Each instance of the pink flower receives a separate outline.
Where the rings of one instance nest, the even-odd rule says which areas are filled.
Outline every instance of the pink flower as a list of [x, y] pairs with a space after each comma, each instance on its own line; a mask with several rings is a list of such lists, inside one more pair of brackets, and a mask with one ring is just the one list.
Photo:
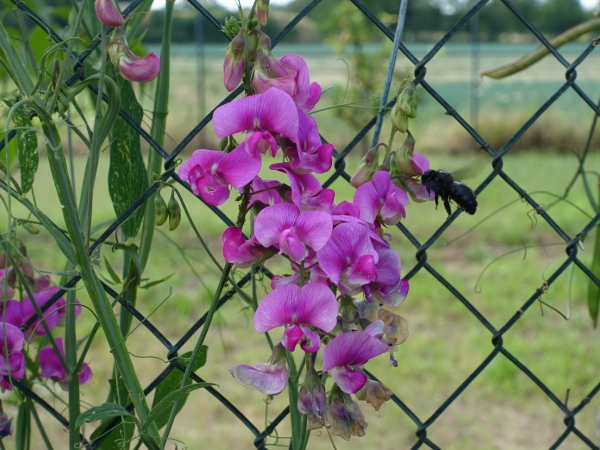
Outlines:
[[363, 225], [355, 223], [342, 223], [333, 229], [330, 240], [317, 252], [318, 259], [320, 267], [329, 277], [332, 283], [338, 285], [344, 294], [351, 294], [356, 292], [358, 288], [377, 279], [377, 270], [376, 265], [380, 257], [374, 248], [368, 231]]
[[[45, 288], [34, 294], [34, 299], [39, 307], [41, 309], [50, 298], [59, 291], [59, 288], [55, 286], [49, 286], [51, 287]], [[58, 312], [53, 304], [50, 309], [43, 313], [45, 322], [49, 329], [52, 330], [58, 325]], [[28, 319], [36, 314], [36, 310], [30, 298], [27, 295], [23, 300], [21, 305], [23, 317], [23, 322], [26, 322]], [[36, 319], [33, 323], [28, 331], [28, 333], [35, 329], [35, 334], [39, 336], [46, 336], [46, 329], [39, 323], [41, 319]], [[64, 305], [65, 300], [61, 297], [62, 301]]]
[[360, 209], [354, 204], [347, 201], [343, 201], [334, 206], [331, 211], [332, 215], [344, 215], [353, 217], [360, 218]]
[[21, 302], [14, 300], [10, 300], [4, 303], [0, 303], [0, 322], [3, 322], [11, 324], [17, 327], [21, 327], [24, 321], [23, 318], [22, 306]]
[[281, 90], [291, 96], [295, 93], [296, 87], [295, 79], [297, 75], [297, 70], [283, 63], [272, 55], [271, 50], [271, 40], [267, 35], [260, 31], [256, 32], [258, 38], [256, 54], [254, 66], [254, 76], [252, 80], [252, 85], [257, 94], [263, 93], [272, 88], [276, 88]]
[[357, 392], [365, 385], [367, 378], [365, 374], [355, 368], [365, 365], [370, 359], [388, 351], [388, 346], [379, 340], [362, 331], [356, 331], [343, 334], [331, 340], [324, 350], [323, 357], [323, 371], [329, 373], [333, 380], [340, 388], [344, 392], [348, 394], [353, 394]]
[[[252, 182], [251, 189], [251, 193], [252, 195], [248, 207], [249, 210], [256, 204], [262, 207], [271, 206], [275, 204], [284, 202], [280, 193], [283, 186], [279, 181], [273, 180], [262, 180], [260, 177], [256, 176]], [[289, 187], [285, 187], [289, 190]]]
[[309, 255], [307, 246], [315, 250], [321, 249], [330, 237], [333, 225], [331, 217], [328, 213], [321, 211], [314, 211], [302, 212], [294, 205], [281, 203], [263, 209], [258, 215], [255, 221], [255, 235], [258, 241], [265, 247], [275, 246], [282, 253], [286, 253], [293, 261], [300, 262]]
[[374, 247], [378, 255], [379, 259], [376, 265], [377, 273], [377, 279], [363, 287], [367, 300], [373, 301], [373, 298], [390, 306], [397, 306], [404, 301], [408, 292], [408, 280], [401, 280], [401, 267], [400, 258], [397, 252], [391, 249], [388, 244], [381, 241], [373, 241]]
[[156, 78], [160, 70], [160, 58], [153, 52], [143, 57], [139, 57], [131, 52], [127, 44], [125, 31], [121, 28], [115, 28], [112, 34], [108, 52], [112, 63], [126, 80], [140, 82], [148, 82]]
[[385, 225], [394, 225], [402, 218], [406, 216], [404, 206], [408, 204], [408, 198], [406, 193], [392, 182], [388, 171], [380, 171], [375, 173], [370, 181], [360, 186], [355, 193], [354, 198], [354, 202], [359, 208], [361, 212], [361, 218], [369, 223], [373, 223], [378, 216]]
[[254, 158], [244, 151], [242, 144], [229, 153], [201, 149], [194, 152], [191, 158], [182, 164], [179, 170], [179, 175], [182, 180], [189, 181], [194, 194], [199, 196], [207, 203], [214, 206], [218, 206], [224, 203], [229, 197], [229, 184], [238, 190], [249, 183], [258, 173], [260, 169], [260, 159]]
[[266, 152], [269, 148], [274, 157], [278, 147], [273, 134], [279, 134], [294, 141], [298, 134], [298, 115], [296, 107], [289, 95], [278, 89], [272, 88], [261, 94], [245, 97], [219, 107], [213, 114], [213, 125], [217, 136], [221, 139], [244, 131], [248, 132], [245, 143], [247, 152], [254, 156]]
[[225, 59], [223, 64], [224, 78], [224, 84], [227, 90], [230, 92], [234, 90], [240, 82], [243, 76], [245, 67], [245, 49], [244, 30], [243, 27], [233, 39], [227, 48]]
[[274, 253], [265, 248], [258, 243], [254, 235], [249, 240], [245, 240], [240, 229], [234, 226], [226, 229], [222, 236], [223, 253], [224, 258], [227, 262], [236, 264], [237, 267], [246, 268], [265, 260]]
[[277, 395], [283, 391], [287, 385], [289, 373], [285, 366], [285, 362], [286, 358], [285, 349], [280, 343], [274, 347], [269, 363], [260, 363], [253, 366], [243, 365], [239, 365], [229, 369], [232, 376], [243, 386], [255, 389], [262, 393], [269, 395]]
[[0, 322], [0, 388], [7, 390], [12, 390], [11, 383], [3, 378], [9, 375], [13, 378], [20, 379], [24, 377], [26, 367], [24, 355], [21, 352], [23, 348], [24, 339], [24, 335], [22, 331], [12, 324]]
[[289, 177], [291, 188], [291, 198], [293, 202], [301, 211], [318, 210], [330, 210], [336, 193], [331, 189], [323, 189], [316, 177], [311, 174], [299, 174], [292, 170], [289, 162], [271, 164], [270, 169], [286, 173]]
[[[50, 378], [64, 386], [68, 385], [68, 376], [64, 368], [61, 363], [59, 358], [52, 346], [42, 347], [38, 354], [41, 371], [41, 376], [45, 378]], [[91, 381], [93, 373], [87, 363], [83, 363], [78, 378], [79, 384], [85, 384]], [[65, 354], [63, 341], [60, 337], [56, 339], [56, 344], [64, 359]]]
[[114, 1], [115, 0], [96, 0], [94, 7], [98, 18], [100, 22], [109, 27], [121, 27], [124, 23], [124, 19]]
[[301, 288], [294, 284], [284, 284], [279, 286], [264, 299], [257, 308], [254, 318], [254, 327], [258, 333], [264, 333], [274, 328], [286, 326], [281, 343], [290, 351], [294, 351], [298, 342], [304, 351], [310, 353], [316, 353], [320, 346], [320, 339], [318, 334], [310, 329], [309, 325], [327, 332], [331, 331], [335, 326], [337, 322], [338, 305], [335, 296], [328, 286], [318, 283], [308, 283]]
[[299, 173], [324, 173], [330, 170], [332, 163], [333, 144], [322, 144], [315, 119], [304, 112], [300, 109], [298, 109], [299, 124], [298, 135], [295, 142], [287, 139], [282, 139], [282, 148], [289, 159], [294, 170]]
[[295, 79], [295, 89], [292, 97], [297, 106], [303, 111], [307, 113], [312, 110], [321, 97], [322, 91], [321, 87], [317, 82], [310, 83], [309, 73], [307, 65], [305, 61], [300, 55], [294, 54], [288, 54], [281, 57], [280, 61], [289, 67], [294, 68], [297, 72]]

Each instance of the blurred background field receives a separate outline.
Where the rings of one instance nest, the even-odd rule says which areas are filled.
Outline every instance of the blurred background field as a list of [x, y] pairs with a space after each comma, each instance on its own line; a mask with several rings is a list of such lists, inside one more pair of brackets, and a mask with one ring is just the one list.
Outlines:
[[[456, 287], [496, 328], [500, 328], [566, 259], [563, 241], [499, 178], [478, 197], [479, 209], [474, 217], [462, 214], [428, 252], [428, 261]], [[383, 357], [370, 362], [367, 366], [424, 421], [492, 351], [491, 334], [432, 276], [421, 270], [412, 280], [408, 299], [393, 311], [407, 318], [411, 336], [396, 355], [400, 367], [393, 369]], [[475, 48], [467, 30], [452, 40], [427, 65], [426, 79], [497, 151], [565, 81], [565, 68], [550, 56], [524, 72], [501, 81], [480, 78], [478, 73], [511, 62], [538, 46], [514, 30], [486, 41], [484, 25]], [[522, 373], [500, 354], [426, 433], [443, 449], [533, 449], [549, 447], [565, 429], [562, 412]], [[531, 369], [562, 401], [570, 394], [570, 407], [580, 402], [599, 382], [598, 330], [593, 329], [587, 311], [587, 280], [578, 269], [568, 269], [543, 297], [543, 301], [571, 317], [567, 320], [543, 305], [532, 307], [504, 338], [505, 347]], [[553, 218], [571, 237], [580, 232], [594, 215], [579, 180], [566, 201], [550, 206], [564, 191], [577, 169], [577, 158], [571, 153], [583, 151], [592, 119], [592, 110], [570, 89], [554, 103], [504, 158], [504, 170], [541, 204], [547, 206]], [[377, 109], [330, 108], [349, 100], [366, 101], [382, 89], [389, 44], [381, 42], [336, 46], [329, 36], [327, 43], [281, 42], [274, 54], [299, 53], [307, 59], [312, 79], [327, 89], [315, 115], [322, 135], [340, 152]], [[166, 282], [139, 293], [138, 308], [174, 343], [207, 309], [219, 276], [185, 218], [175, 232], [159, 229], [147, 271], [150, 282], [173, 274]], [[208, 361], [198, 375], [219, 385], [218, 389], [260, 429], [278, 415], [287, 400], [285, 393], [266, 407], [263, 394], [240, 387], [229, 375], [227, 367], [265, 361], [270, 353], [265, 339], [253, 330], [251, 313], [237, 296], [220, 310], [208, 336]], [[222, 81], [222, 62], [225, 43], [207, 42], [201, 45], [190, 42], [173, 45], [170, 106], [166, 150], [172, 150], [185, 136], [226, 94]], [[491, 159], [433, 98], [419, 86], [419, 116], [410, 128], [417, 141], [416, 150], [428, 156], [434, 169], [456, 170], [468, 165], [478, 168], [466, 182], [474, 188], [492, 171]], [[192, 394], [170, 435], [192, 448], [252, 449], [253, 435], [207, 392], [200, 390]], [[363, 407], [369, 425], [366, 436], [347, 443], [334, 437], [337, 449], [409, 449], [416, 441], [414, 425], [400, 409], [390, 404], [378, 413]], [[164, 350], [142, 325], [127, 340], [143, 385], [150, 383], [165, 366]], [[105, 401], [111, 369], [106, 344], [96, 337], [89, 360], [96, 377], [81, 392], [91, 406]], [[445, 222], [446, 212], [430, 203], [410, 204], [404, 224], [421, 243]], [[33, 264], [38, 270], [59, 271], [64, 267], [63, 257], [46, 234], [32, 235], [23, 230], [19, 236], [27, 246]], [[221, 262], [220, 237], [225, 225], [189, 193], [181, 191], [195, 223]], [[57, 199], [47, 186], [52, 182], [41, 147], [42, 159], [34, 187], [36, 203], [60, 226], [62, 218]], [[101, 160], [93, 221], [99, 226], [114, 218], [106, 181], [108, 151]], [[593, 100], [599, 97], [600, 54], [592, 53], [578, 69], [577, 82]], [[443, 22], [423, 36], [408, 29], [406, 47], [421, 59], [448, 27]], [[404, 275], [415, 265], [415, 248], [397, 229], [390, 229], [393, 247], [401, 254]], [[596, 414], [600, 401], [597, 396], [577, 418], [577, 425], [587, 436], [596, 436]], [[218, 142], [210, 125], [183, 152], [184, 160], [197, 148], [217, 149]], [[600, 138], [595, 134], [587, 167], [594, 194], [600, 168]], [[120, 274], [122, 255], [106, 244], [101, 251], [101, 273], [110, 280], [103, 258]], [[87, 154], [81, 144], [73, 140], [75, 182], [80, 184]], [[587, 36], [562, 48], [561, 53], [572, 62], [595, 36]], [[347, 158], [347, 172], [352, 174], [370, 143], [370, 134]], [[152, 84], [137, 92], [146, 112], [144, 128], [149, 129], [153, 90]], [[315, 9], [297, 35], [322, 33]], [[333, 449], [326, 433], [312, 433], [309, 449]], [[353, 189], [342, 180], [335, 181], [336, 201], [352, 199]], [[414, 66], [400, 54], [396, 67], [396, 85]], [[78, 323], [78, 336], [84, 337], [95, 321], [85, 309]], [[592, 261], [594, 231], [578, 254], [587, 265]], [[60, 410], [63, 394], [54, 395], [41, 388], [36, 392]], [[66, 432], [56, 425], [48, 428], [54, 439], [66, 441]], [[358, 75], [356, 57], [368, 62], [367, 75]], [[580, 449], [582, 443], [570, 437], [561, 448]], [[231, 199], [222, 209], [232, 218], [237, 208]], [[274, 273], [287, 273], [287, 268], [268, 262]], [[27, 213], [13, 202], [14, 214], [25, 219]], [[158, 45], [148, 38], [145, 49], [158, 51]], [[79, 290], [78, 298], [89, 307], [84, 290]], [[289, 19], [293, 6], [278, 13]], [[42, 419], [49, 424], [54, 420], [41, 410]], [[390, 129], [385, 125], [381, 140], [386, 140]], [[360, 105], [375, 108], [378, 99]], [[285, 425], [279, 428], [280, 437], [289, 432]], [[373, 81], [368, 87], [358, 82], [366, 78]], [[457, 12], [443, 15], [449, 23]], [[12, 87], [4, 80], [3, 93]], [[279, 340], [280, 330], [271, 335]]]

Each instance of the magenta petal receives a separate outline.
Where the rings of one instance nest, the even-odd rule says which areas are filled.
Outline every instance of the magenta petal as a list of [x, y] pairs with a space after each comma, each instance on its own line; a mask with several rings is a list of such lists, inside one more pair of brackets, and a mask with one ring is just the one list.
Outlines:
[[299, 209], [294, 205], [281, 203], [263, 209], [258, 215], [255, 221], [255, 227], [254, 231], [257, 239], [263, 246], [268, 247], [278, 244], [282, 231], [293, 227], [300, 213]]
[[[60, 360], [52, 346], [48, 346], [41, 349], [38, 354], [38, 358], [41, 370], [41, 376], [45, 378], [53, 378], [59, 381], [66, 380], [67, 376], [66, 372], [62, 366]], [[57, 343], [58, 345], [58, 338]]]
[[5, 304], [4, 308], [0, 303], [0, 321], [19, 327], [23, 324], [23, 315], [21, 303], [15, 300], [9, 300]]
[[254, 157], [248, 154], [244, 149], [244, 145], [242, 143], [230, 153], [223, 160], [219, 167], [220, 172], [225, 181], [237, 189], [242, 188], [253, 180], [259, 172], [261, 167], [261, 162], [260, 157]]
[[297, 315], [296, 322], [302, 324], [313, 326], [329, 333], [336, 326], [337, 322], [338, 304], [335, 296], [331, 290], [327, 285], [319, 283], [308, 283], [302, 287], [299, 298], [299, 305], [297, 309]]
[[124, 23], [124, 19], [113, 0], [97, 0], [94, 4], [95, 11], [98, 18], [101, 23], [109, 27], [121, 27]]
[[379, 260], [377, 264], [377, 269], [378, 273], [376, 281], [378, 285], [393, 286], [397, 285], [400, 281], [400, 275], [401, 271], [400, 258], [397, 252], [388, 247], [381, 245], [376, 245], [376, 249], [379, 256]]
[[381, 320], [376, 320], [366, 327], [363, 331], [369, 335], [373, 337], [381, 336], [383, 334], [384, 328], [384, 322]]
[[287, 54], [280, 58], [280, 61], [288, 66], [297, 70], [296, 80], [296, 91], [293, 98], [299, 108], [306, 112], [311, 111], [321, 97], [322, 90], [319, 84], [315, 82], [310, 83], [309, 72], [306, 62], [300, 55], [294, 54]]
[[255, 389], [267, 395], [276, 395], [282, 392], [287, 385], [289, 374], [282, 363], [276, 364], [262, 363], [257, 364], [252, 367], [247, 365], [239, 365], [229, 369], [233, 377], [243, 386]]
[[343, 334], [331, 340], [324, 350], [323, 359], [323, 371], [328, 371], [335, 367], [350, 366], [360, 366], [365, 364], [369, 359], [389, 351], [386, 344], [362, 331], [356, 331]]
[[226, 202], [229, 197], [230, 193], [228, 185], [222, 182], [213, 176], [206, 176], [196, 180], [196, 186], [198, 191], [198, 195], [208, 204], [214, 206], [219, 206]]
[[4, 323], [0, 322], [0, 354], [5, 354], [5, 345], [6, 349], [9, 353], [16, 352], [20, 352], [23, 348], [24, 339], [24, 335], [22, 331], [17, 327], [9, 323]]
[[377, 276], [377, 271], [375, 261], [373, 255], [362, 255], [355, 265], [345, 274], [343, 281], [351, 286], [357, 287], [371, 282], [375, 280]]
[[413, 167], [417, 173], [421, 174], [428, 170], [429, 170], [429, 160], [423, 155], [419, 153], [414, 153], [413, 157], [412, 158], [411, 163]]
[[116, 67], [124, 78], [131, 81], [140, 82], [148, 82], [156, 78], [160, 70], [161, 63], [157, 54], [152, 52], [141, 58], [132, 54], [131, 58], [120, 57]]
[[327, 242], [332, 234], [333, 224], [330, 214], [322, 211], [309, 211], [301, 213], [296, 225], [296, 230], [300, 240], [317, 251], [321, 249]]
[[301, 349], [307, 353], [315, 353], [319, 351], [320, 345], [320, 338], [319, 334], [313, 331], [309, 328], [305, 326], [301, 327], [303, 334], [306, 339], [301, 342]]
[[7, 365], [7, 360], [4, 353], [0, 355], [0, 376], [8, 376], [9, 372], [9, 365], [10, 367], [10, 376], [19, 379], [24, 377], [26, 366], [24, 355], [20, 352], [16, 352], [8, 355], [8, 359], [9, 363]]
[[301, 291], [300, 287], [294, 284], [285, 284], [280, 286], [265, 297], [265, 299], [259, 304], [254, 317], [254, 327], [259, 334], [281, 326], [294, 323], [293, 315], [296, 309], [296, 304], [300, 295]]
[[296, 346], [304, 334], [302, 330], [298, 325], [295, 324], [285, 329], [281, 342], [285, 348], [291, 352], [295, 350]]
[[360, 218], [369, 223], [373, 223], [374, 222], [381, 207], [380, 199], [372, 183], [368, 182], [360, 186], [359, 186], [354, 195], [353, 203], [360, 209]]
[[82, 385], [87, 383], [90, 382], [93, 376], [92, 372], [88, 364], [83, 362], [81, 371], [78, 376], [79, 384]]
[[359, 371], [352, 370], [351, 368], [345, 367], [335, 367], [329, 371], [329, 373], [334, 382], [339, 386], [342, 391], [348, 394], [353, 394], [359, 391], [367, 382], [367, 378], [365, 374]]
[[281, 235], [279, 242], [280, 253], [284, 253], [288, 255], [292, 260], [299, 263], [307, 256], [308, 252], [305, 245], [297, 234], [291, 230], [285, 230]]
[[279, 133], [295, 141], [298, 131], [298, 116], [296, 108], [290, 96], [280, 90], [273, 88], [264, 93], [245, 97], [224, 105], [216, 109], [213, 115], [213, 125], [218, 138], [223, 138], [240, 132], [253, 130], [268, 131]]

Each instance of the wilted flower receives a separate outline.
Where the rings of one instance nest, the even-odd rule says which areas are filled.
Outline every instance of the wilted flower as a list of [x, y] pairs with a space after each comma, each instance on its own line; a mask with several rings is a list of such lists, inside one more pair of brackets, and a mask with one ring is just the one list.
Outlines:
[[289, 373], [285, 366], [286, 358], [286, 351], [282, 344], [277, 344], [274, 348], [272, 354], [268, 363], [260, 363], [253, 366], [243, 365], [239, 365], [229, 369], [232, 376], [243, 386], [255, 389], [267, 395], [277, 395], [283, 391], [287, 385]]
[[96, 0], [94, 7], [98, 18], [100, 22], [107, 26], [112, 27], [121, 27], [124, 23], [124, 19], [119, 10], [114, 0]]
[[405, 318], [399, 315], [382, 308], [378, 312], [378, 318], [384, 322], [384, 335], [383, 339], [391, 345], [397, 345], [401, 344], [407, 340], [409, 335], [408, 323]]
[[368, 425], [361, 410], [356, 402], [352, 400], [351, 396], [341, 392], [338, 386], [334, 385], [331, 394], [331, 400], [328, 409], [331, 422], [331, 426], [329, 433], [333, 436], [339, 436], [348, 441], [352, 436], [356, 436], [360, 437], [366, 435], [365, 430]]
[[258, 241], [265, 247], [275, 246], [282, 253], [286, 253], [293, 261], [300, 262], [308, 255], [307, 246], [317, 251], [323, 247], [330, 237], [332, 228], [332, 219], [328, 213], [321, 211], [313, 211], [301, 212], [296, 205], [281, 203], [263, 209], [258, 215], [255, 221], [255, 235]]
[[377, 381], [368, 379], [366, 383], [361, 390], [356, 393], [357, 399], [364, 401], [372, 406], [377, 411], [392, 397], [393, 393], [388, 387]]
[[160, 70], [160, 59], [156, 53], [150, 53], [143, 57], [139, 57], [131, 52], [127, 43], [125, 30], [119, 27], [114, 30], [108, 45], [109, 48], [108, 53], [113, 64], [124, 78], [131, 81], [142, 82], [148, 82], [156, 78]]
[[[60, 359], [52, 346], [42, 347], [38, 354], [38, 358], [41, 370], [41, 376], [44, 378], [50, 378], [60, 383], [64, 388], [69, 384], [68, 375], [61, 363]], [[83, 363], [78, 378], [79, 384], [85, 384], [91, 381], [93, 375], [91, 370], [87, 363]], [[59, 336], [56, 340], [57, 346], [64, 360], [65, 354], [63, 340]]]
[[194, 194], [199, 196], [207, 203], [214, 206], [219, 206], [227, 200], [230, 194], [229, 185], [237, 189], [241, 188], [250, 182], [258, 173], [260, 169], [260, 160], [249, 155], [244, 149], [242, 144], [229, 153], [201, 149], [194, 152], [190, 158], [182, 164], [179, 170], [179, 175], [183, 181], [189, 181]]
[[244, 29], [240, 29], [239, 33], [235, 36], [227, 48], [225, 59], [223, 64], [224, 78], [224, 84], [227, 90], [230, 92], [234, 90], [240, 82], [243, 76], [245, 68], [245, 48]]
[[317, 352], [320, 346], [319, 334], [309, 328], [311, 326], [329, 332], [334, 328], [337, 322], [338, 305], [335, 296], [329, 287], [320, 283], [308, 283], [301, 288], [294, 284], [282, 284], [265, 297], [258, 307], [254, 317], [254, 327], [258, 333], [264, 333], [274, 328], [286, 326], [281, 343], [290, 351], [294, 351], [299, 341], [303, 350], [309, 353]]
[[328, 373], [343, 392], [350, 394], [355, 393], [363, 387], [367, 380], [366, 375], [361, 371], [356, 369], [367, 363], [370, 359], [375, 357], [388, 351], [387, 345], [376, 338], [363, 331], [355, 331], [346, 333], [336, 337], [327, 344], [323, 354], [323, 371]]
[[317, 372], [314, 369], [313, 363], [311, 358], [309, 358], [309, 369], [306, 374], [304, 383], [299, 392], [297, 404], [298, 411], [303, 414], [307, 415], [307, 430], [312, 430], [319, 429], [323, 427], [330, 428], [329, 419], [327, 409], [327, 400], [324, 387]]

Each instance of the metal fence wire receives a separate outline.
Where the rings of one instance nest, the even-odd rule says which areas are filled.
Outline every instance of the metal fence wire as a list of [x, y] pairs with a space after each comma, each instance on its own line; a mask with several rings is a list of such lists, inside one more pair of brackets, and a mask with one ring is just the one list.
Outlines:
[[[503, 170], [503, 157], [544, 112], [569, 89], [573, 89], [596, 114], [600, 116], [600, 109], [576, 83], [577, 68], [596, 47], [592, 41], [573, 63], [564, 58], [509, 0], [500, 0], [548, 50], [565, 69], [566, 81], [531, 117], [501, 149], [493, 149], [476, 131], [426, 80], [427, 64], [472, 17], [491, 0], [481, 0], [470, 9], [423, 58], [419, 59], [407, 49], [383, 23], [360, 0], [349, 0], [389, 39], [397, 44], [397, 50], [403, 53], [414, 66], [414, 83], [423, 87], [477, 142], [491, 157], [492, 172], [474, 191], [478, 196], [495, 178], [501, 178], [523, 199], [536, 210], [565, 243], [566, 259], [543, 285], [533, 290], [521, 307], [500, 329], [496, 329], [459, 291], [427, 261], [427, 251], [442, 235], [461, 213], [459, 208], [423, 244], [401, 223], [396, 226], [416, 248], [416, 264], [406, 276], [408, 280], [421, 270], [427, 271], [463, 305], [491, 334], [492, 351], [429, 418], [418, 417], [402, 399], [394, 395], [391, 400], [414, 422], [417, 441], [412, 448], [426, 446], [433, 449], [441, 448], [428, 437], [428, 430], [445, 412], [448, 408], [498, 355], [502, 354], [530, 379], [563, 413], [565, 430], [550, 448], [558, 448], [570, 435], [575, 435], [587, 448], [598, 449], [597, 445], [576, 426], [576, 417], [600, 390], [600, 382], [574, 408], [570, 408], [504, 346], [503, 337], [544, 292], [573, 263], [600, 287], [600, 282], [578, 257], [578, 244], [600, 221], [599, 213], [576, 236], [570, 236], [561, 229], [548, 213]], [[176, 342], [169, 341], [154, 324], [136, 309], [119, 298], [121, 304], [164, 345], [169, 365], [143, 390], [147, 396], [174, 370], [185, 371], [185, 366], [176, 358], [178, 350], [204, 325], [206, 313]], [[195, 126], [171, 153], [167, 152], [134, 120], [121, 110], [120, 114], [164, 160], [165, 173], [161, 177], [162, 182], [173, 179], [191, 192], [190, 185], [182, 181], [173, 170], [176, 158], [182, 151], [212, 119], [214, 109]], [[265, 449], [265, 440], [289, 413], [289, 407], [284, 410], [263, 430], [259, 429], [225, 397], [215, 389], [208, 387], [208, 391], [255, 435], [253, 445], [258, 449]], [[349, 181], [351, 176], [345, 171], [345, 159], [370, 130], [376, 126], [378, 116], [374, 116], [341, 152], [335, 152], [334, 172], [324, 184], [325, 188], [339, 178]], [[155, 182], [128, 210], [106, 229], [90, 248], [90, 255], [138, 208], [159, 188], [160, 182]], [[69, 55], [74, 60], [72, 77], [67, 81], [67, 86], [85, 78], [82, 69], [83, 62], [100, 43], [99, 35], [86, 51]], [[49, 404], [16, 380], [12, 380], [16, 387], [54, 417], [63, 427], [68, 427], [68, 421]], [[305, 16], [323, 2], [341, 0], [312, 0], [272, 41], [273, 46], [277, 45]], [[21, 1], [12, 0], [14, 4], [58, 43], [63, 42], [57, 33]], [[197, 0], [188, 0], [189, 4], [218, 29], [222, 26]], [[206, 205], [229, 226], [235, 225], [219, 208]], [[61, 289], [41, 309], [47, 311], [66, 291]], [[133, 13], [143, 0], [134, 0], [123, 12], [124, 16]], [[82, 443], [90, 450], [100, 447], [102, 438], [90, 443], [82, 436]], [[219, 308], [235, 295], [233, 287], [218, 301]], [[224, 99], [219, 106], [235, 99], [243, 90], [239, 87]], [[249, 271], [237, 284], [242, 287], [249, 283], [252, 275]], [[66, 284], [65, 288], [72, 288], [80, 281], [77, 275]], [[118, 294], [105, 284], [106, 293], [117, 300]], [[26, 330], [37, 317], [32, 317], [21, 329]], [[401, 7], [399, 21], [403, 21], [406, 8]], [[192, 379], [196, 382], [205, 381], [192, 372]], [[119, 425], [120, 419], [114, 419], [113, 428]], [[1, 141], [0, 152], [6, 144]], [[373, 374], [367, 373], [371, 378], [376, 379]], [[8, 138], [15, 137], [13, 131]]]

